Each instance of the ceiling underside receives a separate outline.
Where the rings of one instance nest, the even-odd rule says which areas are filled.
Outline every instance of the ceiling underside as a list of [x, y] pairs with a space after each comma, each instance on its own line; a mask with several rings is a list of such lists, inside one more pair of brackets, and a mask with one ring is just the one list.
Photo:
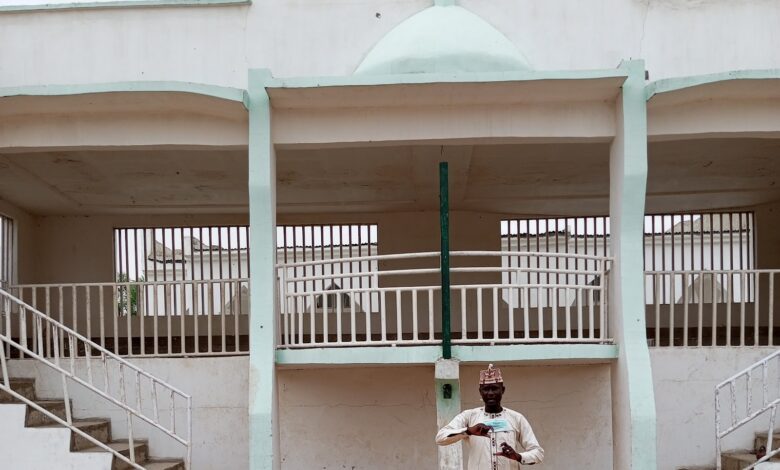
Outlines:
[[[438, 162], [449, 161], [450, 203], [452, 209], [524, 215], [577, 215], [600, 214], [608, 212], [609, 176], [609, 143], [526, 143], [498, 145], [419, 145], [277, 150], [277, 201], [279, 213], [339, 213], [430, 210], [438, 209]], [[153, 213], [244, 213], [248, 212], [247, 148], [227, 149], [175, 149], [115, 150], [111, 149], [0, 154], [0, 197], [34, 214]], [[712, 139], [650, 143], [647, 212], [719, 209], [749, 206], [780, 199], [777, 177], [780, 173], [780, 140], [760, 139]]]

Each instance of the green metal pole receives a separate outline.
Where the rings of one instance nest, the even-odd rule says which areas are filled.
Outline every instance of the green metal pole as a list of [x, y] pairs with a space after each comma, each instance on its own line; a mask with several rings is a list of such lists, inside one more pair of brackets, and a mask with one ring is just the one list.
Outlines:
[[449, 240], [449, 205], [448, 182], [448, 162], [440, 162], [439, 169], [440, 195], [440, 216], [441, 250], [440, 258], [441, 278], [442, 325], [442, 357], [445, 359], [451, 359], [451, 334], [450, 311], [450, 263]]

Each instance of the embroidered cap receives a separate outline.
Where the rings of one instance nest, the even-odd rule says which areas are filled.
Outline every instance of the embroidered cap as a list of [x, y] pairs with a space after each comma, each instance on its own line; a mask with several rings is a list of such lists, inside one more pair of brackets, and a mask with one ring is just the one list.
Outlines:
[[502, 373], [500, 369], [494, 367], [493, 364], [489, 364], [488, 369], [480, 371], [480, 378], [479, 383], [480, 385], [487, 384], [499, 383], [503, 383]]

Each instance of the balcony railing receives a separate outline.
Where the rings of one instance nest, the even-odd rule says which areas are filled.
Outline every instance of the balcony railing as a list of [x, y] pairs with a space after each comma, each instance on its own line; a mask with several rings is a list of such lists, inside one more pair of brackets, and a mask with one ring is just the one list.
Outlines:
[[[424, 345], [438, 343], [441, 337], [441, 297], [439, 251], [310, 261], [278, 265], [280, 348]], [[611, 341], [608, 331], [608, 297], [610, 258], [597, 256], [570, 254], [518, 252], [451, 251], [452, 310], [451, 315], [453, 344], [546, 343], [601, 343]]]
[[[440, 343], [442, 321], [439, 252], [328, 259], [278, 264], [278, 348], [426, 345]], [[608, 330], [608, 295], [611, 259], [605, 257], [577, 254], [463, 251], [451, 253], [451, 310], [452, 340], [453, 344], [608, 343], [612, 340]], [[249, 349], [249, 279], [173, 281], [16, 285], [10, 290], [25, 302], [110, 351], [121, 356], [183, 356], [247, 354]], [[49, 331], [42, 332], [43, 343], [31, 342], [37, 334], [37, 324], [8, 317], [1, 319], [4, 331], [46, 358], [53, 353], [54, 339]], [[71, 354], [84, 357], [89, 352], [77, 349]]]
[[646, 313], [649, 343], [654, 346], [771, 346], [775, 344], [775, 298], [780, 292], [780, 287], [775, 288], [776, 281], [780, 281], [780, 269], [751, 269], [747, 270], [712, 270], [646, 271]]
[[[249, 307], [249, 278], [223, 280], [173, 281], [17, 285], [10, 290], [20, 299], [76, 332], [120, 356], [172, 356], [244, 354], [248, 352]], [[26, 345], [27, 337], [35, 338], [37, 324], [17, 320], [10, 316], [5, 318], [5, 330]], [[44, 331], [43, 351], [37, 351], [38, 343], [31, 343], [36, 353], [51, 357], [52, 340], [50, 331]], [[74, 355], [84, 356], [86, 351], [80, 350]]]

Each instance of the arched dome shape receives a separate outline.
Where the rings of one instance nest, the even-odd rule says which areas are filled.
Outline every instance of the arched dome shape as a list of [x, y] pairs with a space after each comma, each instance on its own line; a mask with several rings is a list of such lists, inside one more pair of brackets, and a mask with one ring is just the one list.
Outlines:
[[394, 28], [378, 42], [355, 70], [354, 74], [392, 74], [415, 73], [488, 72], [520, 71], [530, 69], [529, 63], [512, 42], [483, 19], [461, 7], [436, 5], [417, 13]]

